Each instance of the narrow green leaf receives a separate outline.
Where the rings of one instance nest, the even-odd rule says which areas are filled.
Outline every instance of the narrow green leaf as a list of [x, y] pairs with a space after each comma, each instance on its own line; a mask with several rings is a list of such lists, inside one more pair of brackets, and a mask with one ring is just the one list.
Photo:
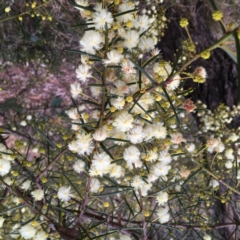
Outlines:
[[189, 181], [196, 175], [202, 171], [201, 167], [200, 169], [199, 169], [193, 173], [187, 178], [189, 179], [186, 179], [182, 185], [183, 186]]
[[112, 155], [105, 145], [101, 142], [99, 143], [102, 149], [114, 160], [114, 159]]
[[22, 208], [27, 205], [24, 204], [20, 204], [20, 205], [13, 207], [1, 212], [1, 214], [4, 214], [8, 212], [9, 211], [13, 211], [18, 209], [22, 209]]
[[117, 13], [118, 14], [113, 14], [113, 17], [117, 17], [133, 12], [138, 11], [138, 9], [137, 8], [123, 12]]
[[150, 26], [149, 28], [140, 34], [139, 37], [140, 38], [146, 34], [151, 28]]
[[146, 196], [147, 197], [148, 196], [152, 196], [158, 193], [158, 192], [165, 191], [170, 188], [171, 188], [176, 185], [179, 184], [180, 181], [179, 181], [177, 182], [176, 182], [159, 190], [160, 191], [157, 191]]
[[36, 127], [32, 127], [48, 142], [52, 147], [56, 148], [56, 145], [43, 133], [38, 129]]
[[88, 53], [78, 50], [70, 49], [65, 50], [68, 52], [71, 52], [81, 54], [86, 55], [94, 59], [103, 60], [101, 58], [92, 54]]
[[114, 233], [119, 231], [120, 230], [115, 230], [113, 231], [105, 233], [107, 234], [102, 234], [92, 238], [92, 239], [96, 239], [100, 238], [103, 239], [101, 237], [107, 236]]
[[150, 80], [154, 85], [155, 83], [154, 81], [149, 74], [141, 67], [139, 65], [129, 58], [129, 59], [135, 66], [136, 67]]
[[95, 30], [95, 27], [93, 27], [85, 29], [85, 31], [88, 31]]
[[134, 102], [132, 106], [131, 107], [128, 112], [130, 113], [134, 107], [143, 95], [143, 93], [142, 95], [139, 91], [139, 96], [137, 98]]
[[78, 4], [72, 3], [69, 4], [80, 10], [83, 9], [91, 12], [95, 12], [95, 10], [93, 8], [84, 6]]
[[83, 199], [83, 198], [78, 190], [72, 182], [63, 171], [63, 174], [69, 183], [78, 194], [81, 199]]
[[78, 24], [72, 25], [69, 27], [73, 28], [75, 27], [84, 26], [93, 25], [95, 23], [80, 23]]
[[166, 90], [164, 87], [162, 87], [163, 91], [165, 94], [174, 112], [174, 114], [178, 123], [179, 127], [180, 125], [180, 121], [178, 117], [175, 109], [171, 99]]
[[71, 211], [66, 210], [66, 207], [62, 208], [55, 205], [53, 205], [50, 203], [47, 204], [52, 207], [54, 209], [59, 210], [63, 212], [67, 213], [74, 217], [77, 217], [73, 214], [75, 213], [69, 212]]
[[115, 185], [119, 186], [120, 185], [116, 182], [118, 181], [114, 181], [116, 180], [112, 178], [107, 176], [102, 177], [109, 181]]
[[[138, 83], [139, 85], [139, 89], [141, 89], [142, 81], [142, 73], [139, 69], [139, 79]], [[139, 59], [139, 65], [141, 68], [141, 59]]]
[[84, 102], [98, 106], [99, 106], [101, 105], [93, 101], [87, 100], [81, 100]]
[[103, 84], [88, 84], [88, 86], [102, 87], [104, 87]]
[[134, 212], [128, 202], [125, 197], [123, 199], [125, 202], [132, 215], [134, 215]]
[[129, 143], [131, 141], [127, 140], [115, 138], [109, 137], [108, 136], [107, 140], [111, 140], [116, 141], [125, 142]]
[[114, 192], [101, 194], [93, 195], [95, 197], [103, 197], [110, 196], [125, 192], [130, 191], [132, 191], [132, 189], [125, 189], [127, 190], [123, 190]]
[[223, 50], [224, 50], [235, 63], [237, 63], [237, 57], [236, 53], [235, 53], [230, 49], [226, 46], [222, 46], [224, 45], [218, 47]]
[[236, 47], [237, 55], [237, 63], [238, 79], [238, 102], [240, 102], [240, 60], [239, 62], [240, 56], [240, 45], [238, 37], [238, 33], [236, 32], [235, 31], [234, 35]]
[[152, 62], [158, 58], [161, 54], [160, 51], [158, 54], [148, 59], [142, 66], [142, 68], [144, 68], [150, 64]]

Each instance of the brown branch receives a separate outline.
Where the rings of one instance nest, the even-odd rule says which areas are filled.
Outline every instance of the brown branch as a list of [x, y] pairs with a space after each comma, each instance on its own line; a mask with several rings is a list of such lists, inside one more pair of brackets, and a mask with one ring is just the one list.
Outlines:
[[91, 177], [88, 177], [88, 179], [86, 189], [85, 197], [82, 206], [81, 204], [81, 208], [79, 216], [76, 223], [75, 227], [79, 224], [84, 213], [84, 211], [86, 207], [89, 196], [89, 194], [91, 183]]
[[39, 184], [39, 181], [41, 177], [45, 174], [48, 169], [54, 165], [57, 160], [59, 160], [60, 157], [65, 154], [68, 150], [68, 148], [66, 148], [62, 150], [55, 158], [44, 170], [39, 173], [36, 179], [36, 183]]
[[144, 212], [143, 202], [140, 188], [138, 191], [139, 192], [140, 200], [140, 208], [142, 209], [140, 209], [142, 213], [143, 219], [142, 223], [144, 238], [144, 240], [145, 240], [149, 239], [147, 237], [147, 228], [146, 228], [147, 226], [145, 217]]
[[[27, 200], [25, 196], [24, 197], [22, 193], [18, 188], [14, 190], [7, 184], [7, 183], [2, 180], [1, 180], [3, 184], [9, 191], [10, 192], [11, 192], [16, 196], [19, 198], [21, 198], [26, 205], [36, 214], [41, 215], [48, 221], [52, 223], [54, 223], [54, 220], [50, 218], [46, 215], [44, 214], [35, 207], [34, 207], [32, 203]], [[36, 207], [36, 202], [35, 205]]]

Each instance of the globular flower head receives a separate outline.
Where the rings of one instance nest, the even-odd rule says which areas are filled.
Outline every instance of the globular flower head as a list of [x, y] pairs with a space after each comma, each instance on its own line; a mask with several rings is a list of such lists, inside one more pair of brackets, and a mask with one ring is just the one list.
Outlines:
[[[135, 27], [140, 29], [140, 33], [141, 33], [147, 30], [150, 26], [150, 20], [148, 16], [146, 15], [138, 15], [134, 21], [134, 25]], [[156, 44], [153, 44], [153, 48], [154, 46]]]
[[163, 150], [159, 152], [159, 156], [158, 160], [162, 162], [161, 163], [165, 164], [169, 164], [172, 160], [172, 158], [170, 154], [169, 154], [167, 149], [165, 150]]
[[57, 195], [60, 200], [64, 202], [66, 202], [70, 200], [72, 196], [71, 192], [70, 194], [71, 190], [71, 187], [69, 186], [63, 186], [59, 188], [58, 191]]
[[21, 186], [22, 189], [24, 190], [28, 190], [29, 189], [31, 185], [31, 181], [30, 180], [26, 180]]
[[211, 51], [205, 51], [200, 54], [200, 56], [204, 59], [206, 59], [210, 58], [211, 53], [209, 52]]
[[144, 182], [141, 177], [137, 175], [138, 176], [134, 176], [134, 178], [132, 180], [131, 185], [136, 189], [140, 189], [141, 187], [144, 183]]
[[189, 23], [188, 20], [189, 19], [183, 18], [180, 20], [180, 26], [184, 28], [184, 27], [188, 26]]
[[213, 19], [216, 21], [220, 21], [222, 19], [223, 15], [221, 11], [217, 10], [213, 12], [212, 15]]
[[124, 39], [123, 46], [126, 48], [131, 49], [136, 47], [139, 41], [139, 33], [137, 31], [133, 30], [128, 30], [124, 35]]
[[94, 178], [93, 179], [92, 177], [91, 182], [90, 192], [94, 193], [99, 191], [100, 187], [100, 181], [98, 179]]
[[168, 212], [168, 208], [166, 207], [162, 208], [159, 208], [156, 213], [158, 217], [158, 221], [163, 224], [164, 223], [168, 222], [170, 218], [170, 214]]
[[0, 217], [0, 227], [1, 229], [5, 220], [5, 218], [1, 216]]
[[73, 83], [70, 85], [71, 89], [71, 94], [73, 98], [77, 98], [79, 95], [80, 94], [82, 93], [82, 89], [79, 83], [78, 82], [74, 82], [76, 83]]
[[176, 75], [175, 77], [168, 82], [166, 88], [167, 86], [167, 89], [172, 91], [178, 88], [180, 84], [180, 79], [181, 79], [179, 75]]
[[[117, 19], [119, 22], [123, 22], [125, 23], [129, 21], [133, 20], [133, 14], [132, 12], [130, 13], [125, 14], [118, 16], [117, 15]], [[126, 12], [130, 10], [133, 10], [134, 8], [134, 7], [127, 3], [122, 3], [124, 4], [120, 4], [119, 7], [119, 13], [122, 12]]]
[[179, 144], [186, 141], [183, 137], [181, 133], [172, 133], [174, 134], [170, 134], [171, 138], [171, 142], [177, 144]]
[[125, 132], [129, 130], [133, 127], [133, 123], [134, 119], [133, 119], [132, 115], [125, 111], [123, 111], [119, 113], [116, 117], [112, 124], [113, 124], [114, 127], [120, 131]]
[[140, 152], [137, 147], [133, 146], [131, 146], [129, 147], [124, 150], [124, 154], [123, 156], [126, 161], [130, 161], [133, 162], [139, 159], [140, 157]]
[[92, 166], [94, 166], [100, 171], [104, 171], [108, 169], [111, 163], [111, 159], [110, 159], [109, 155], [108, 155], [104, 152], [100, 153], [98, 153], [94, 154], [92, 162]]
[[11, 165], [10, 161], [4, 160], [5, 159], [0, 159], [0, 175], [3, 176], [7, 174], [10, 170], [11, 169]]
[[145, 136], [145, 133], [143, 131], [142, 126], [135, 126], [135, 127], [131, 129], [128, 133], [128, 139], [129, 139], [131, 143], [135, 144], [140, 143], [142, 142]]
[[97, 141], [104, 141], [107, 137], [108, 136], [107, 131], [107, 127], [105, 126], [102, 127], [96, 130], [93, 134], [93, 139]]
[[103, 60], [103, 63], [106, 65], [115, 65], [119, 64], [122, 60], [123, 59], [123, 55], [118, 52], [118, 51], [114, 49], [112, 50], [111, 51], [107, 53], [107, 59]]
[[30, 239], [34, 237], [36, 233], [36, 229], [30, 224], [29, 224], [22, 226], [19, 231], [19, 232], [24, 239]]
[[91, 78], [92, 76], [90, 69], [91, 69], [91, 66], [84, 64], [80, 65], [79, 66], [76, 70], [76, 75], [79, 80], [83, 82], [86, 82], [88, 78]]
[[77, 134], [77, 140], [72, 141], [69, 145], [68, 144], [69, 150], [76, 152], [81, 155], [86, 154], [88, 155], [92, 152], [93, 148], [94, 148], [92, 139], [91, 134], [83, 133], [85, 132], [81, 132]]
[[74, 171], [78, 173], [80, 173], [85, 170], [85, 162], [81, 160], [77, 160], [74, 164], [73, 167]]
[[183, 102], [182, 107], [182, 108], [188, 112], [193, 112], [195, 108], [195, 106], [193, 102], [194, 101], [189, 100], [191, 99], [187, 99]]
[[168, 193], [163, 191], [161, 192], [159, 192], [156, 196], [156, 200], [158, 203], [158, 204], [162, 205], [166, 203], [167, 203], [168, 199]]
[[107, 28], [110, 28], [113, 22], [113, 19], [112, 14], [105, 9], [101, 9], [97, 11], [93, 14], [93, 20], [95, 28], [95, 29], [100, 30], [101, 30], [105, 29], [105, 25], [107, 25]]
[[213, 189], [218, 187], [219, 186], [219, 182], [217, 180], [213, 179], [209, 182], [209, 186], [213, 188]]
[[37, 189], [33, 191], [32, 190], [31, 194], [35, 201], [41, 201], [43, 199], [44, 195], [44, 191], [41, 189]]
[[103, 38], [101, 34], [97, 31], [92, 30], [90, 31], [86, 31], [84, 34], [84, 35], [80, 41], [81, 49], [83, 51], [91, 54], [95, 54], [96, 50], [99, 50], [101, 47], [102, 42], [103, 44]]

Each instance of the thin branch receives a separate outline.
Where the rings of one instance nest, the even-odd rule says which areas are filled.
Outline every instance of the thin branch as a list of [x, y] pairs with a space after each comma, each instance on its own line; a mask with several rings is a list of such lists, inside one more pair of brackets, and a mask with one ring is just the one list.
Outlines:
[[61, 156], [65, 154], [68, 150], [68, 148], [64, 148], [55, 158], [42, 172], [40, 172], [36, 179], [36, 183], [39, 184], [39, 181], [41, 178], [46, 172], [50, 168], [57, 162], [55, 161], [58, 161]]
[[81, 208], [79, 216], [77, 220], [76, 225], [77, 226], [80, 222], [85, 210], [89, 196], [90, 189], [91, 183], [91, 177], [88, 177], [88, 179], [86, 189], [85, 197], [82, 206], [81, 204]]

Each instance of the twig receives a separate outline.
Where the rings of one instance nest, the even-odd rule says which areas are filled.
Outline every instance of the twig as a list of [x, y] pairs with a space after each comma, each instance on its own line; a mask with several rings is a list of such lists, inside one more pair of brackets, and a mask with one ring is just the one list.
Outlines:
[[66, 148], [62, 150], [49, 165], [41, 172], [39, 174], [36, 179], [36, 183], [39, 184], [39, 181], [40, 179], [50, 167], [52, 167], [58, 159], [68, 151], [68, 148]]
[[82, 202], [80, 213], [75, 226], [77, 226], [79, 224], [84, 213], [85, 207], [86, 207], [89, 196], [90, 187], [91, 185], [91, 177], [88, 177], [88, 179], [86, 189], [85, 197], [83, 203]]
[[142, 198], [141, 191], [139, 188], [138, 193], [139, 191], [140, 202], [140, 206], [143, 218], [142, 225], [143, 223], [143, 228], [144, 240], [145, 240], [149, 239], [147, 237], [147, 231], [146, 227], [147, 227], [146, 221], [144, 213], [143, 201]]
[[[19, 198], [21, 198], [26, 205], [36, 214], [42, 215], [46, 220], [52, 223], [54, 223], [54, 220], [50, 218], [46, 215], [44, 214], [36, 208], [36, 206], [34, 208], [33, 204], [32, 204], [28, 201], [26, 199], [18, 188], [14, 190], [5, 182], [2, 179], [1, 181], [3, 185], [5, 185], [6, 188], [16, 196]], [[36, 203], [34, 204], [36, 205]]]

